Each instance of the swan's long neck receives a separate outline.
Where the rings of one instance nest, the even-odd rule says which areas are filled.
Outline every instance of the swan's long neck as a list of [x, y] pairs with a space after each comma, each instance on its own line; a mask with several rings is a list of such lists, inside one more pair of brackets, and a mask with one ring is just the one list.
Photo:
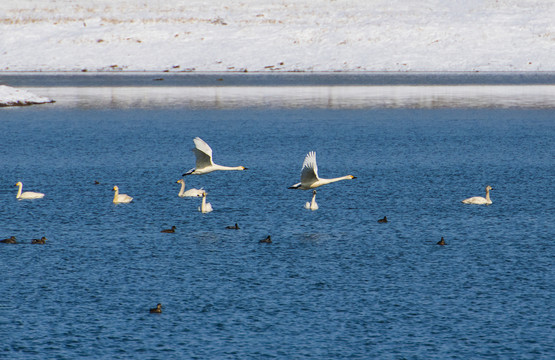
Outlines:
[[311, 202], [311, 207], [312, 209], [315, 205], [316, 201], [315, 202], [316, 194], [314, 191], [313, 196]]
[[233, 167], [225, 166], [214, 164], [213, 166], [215, 170], [230, 171], [239, 170], [243, 170], [246, 168], [242, 166], [237, 166]]
[[485, 197], [487, 202], [491, 202], [490, 197], [490, 195], [489, 191], [490, 191], [487, 187], [486, 189], [486, 197]]
[[22, 192], [22, 184], [18, 184], [18, 192], [16, 198], [19, 198], [21, 196]]
[[351, 175], [345, 175], [347, 176], [337, 177], [339, 178], [324, 179], [320, 178], [320, 180], [323, 184], [327, 184], [343, 180], [348, 180], [353, 179], [353, 176]]
[[185, 187], [185, 183], [183, 180], [181, 183], [181, 188], [179, 193], [178, 196], [182, 196], [184, 195]]
[[206, 208], [206, 197], [207, 196], [203, 195], [201, 206], [201, 212], [204, 212]]
[[119, 193], [119, 189], [115, 189], [114, 192], [114, 200], [117, 200]]

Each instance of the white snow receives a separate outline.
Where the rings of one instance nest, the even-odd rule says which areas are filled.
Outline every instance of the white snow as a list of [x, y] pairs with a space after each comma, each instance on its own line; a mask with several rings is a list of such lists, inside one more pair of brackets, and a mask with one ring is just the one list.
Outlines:
[[0, 107], [7, 106], [18, 106], [38, 104], [54, 102], [50, 99], [45, 97], [38, 96], [30, 92], [25, 90], [15, 89], [15, 88], [3, 85], [0, 85]]
[[16, 0], [0, 1], [0, 72], [25, 71], [245, 71], [532, 71], [555, 71], [555, 0], [224, 0]]

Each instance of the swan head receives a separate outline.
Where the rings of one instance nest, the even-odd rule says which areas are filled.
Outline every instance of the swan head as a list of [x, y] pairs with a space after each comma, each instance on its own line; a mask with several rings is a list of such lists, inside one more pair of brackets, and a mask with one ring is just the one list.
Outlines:
[[180, 179], [175, 182], [177, 183], [182, 183], [185, 181], [182, 179]]
[[112, 190], [114, 191], [118, 191], [119, 190], [118, 186], [114, 186]]
[[316, 195], [317, 192], [314, 188], [313, 193], [313, 195]]
[[486, 191], [493, 190], [493, 188], [492, 187], [488, 185], [486, 188]]
[[247, 170], [247, 168], [243, 166], [238, 167], [242, 170]]
[[348, 175], [349, 178], [350, 176], [350, 179], [356, 179], [356, 177], [352, 175]]
[[22, 186], [22, 183], [20, 182], [18, 182], [14, 185], [17, 186]]

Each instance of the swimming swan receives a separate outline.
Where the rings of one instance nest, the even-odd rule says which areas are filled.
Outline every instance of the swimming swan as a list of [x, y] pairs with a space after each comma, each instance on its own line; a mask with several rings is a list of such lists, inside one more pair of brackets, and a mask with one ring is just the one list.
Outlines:
[[115, 192], [114, 196], [113, 201], [114, 204], [125, 203], [130, 203], [133, 199], [132, 197], [127, 195], [128, 194], [119, 194], [119, 190], [118, 186], [114, 186], [113, 189], [114, 193]]
[[306, 202], [305, 205], [305, 209], [308, 209], [314, 211], [314, 210], [318, 210], [318, 205], [315, 200], [316, 194], [316, 190], [313, 190], [313, 194], [311, 202]]
[[206, 192], [204, 192], [202, 196], [202, 202], [200, 207], [198, 208], [200, 212], [205, 213], [212, 212], [213, 210], [211, 204], [206, 202]]
[[205, 191], [202, 189], [197, 189], [193, 188], [186, 191], [185, 190], [185, 180], [181, 179], [177, 181], [177, 183], [181, 183], [181, 188], [178, 194], [179, 197], [201, 197], [202, 195]]
[[29, 199], [37, 199], [42, 198], [46, 195], [45, 194], [36, 192], [23, 192], [22, 194], [22, 182], [18, 182], [14, 185], [19, 187], [16, 197], [18, 200]]
[[313, 150], [307, 154], [303, 163], [301, 174], [301, 182], [289, 187], [289, 189], [296, 189], [307, 190], [316, 188], [320, 186], [339, 181], [344, 180], [352, 179], [356, 179], [356, 177], [352, 175], [348, 175], [341, 177], [336, 178], [328, 179], [319, 178], [318, 174], [318, 170], [316, 160], [316, 154]]
[[182, 176], [191, 175], [200, 175], [209, 173], [214, 171], [233, 170], [246, 170], [246, 168], [242, 166], [232, 167], [218, 165], [213, 163], [212, 156], [212, 150], [209, 145], [200, 138], [194, 138], [195, 148], [191, 150], [193, 151], [196, 157], [196, 167], [183, 174]]
[[492, 204], [492, 200], [491, 202], [490, 197], [489, 191], [494, 189], [492, 187], [488, 185], [486, 188], [486, 198], [482, 197], [476, 196], [478, 197], [473, 197], [463, 200], [462, 199], [462, 203], [467, 204], [473, 204], [488, 205]]

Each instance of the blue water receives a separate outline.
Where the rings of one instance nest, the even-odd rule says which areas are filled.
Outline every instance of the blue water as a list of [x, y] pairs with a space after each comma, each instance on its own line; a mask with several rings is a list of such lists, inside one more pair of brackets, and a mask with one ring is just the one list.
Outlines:
[[[555, 117], [553, 110], [479, 108], [475, 109], [251, 109], [80, 109], [46, 105], [0, 111], [0, 238], [16, 236], [20, 245], [0, 244], [0, 335], [0, 358], [21, 359], [36, 358], [293, 359], [552, 359], [555, 355], [553, 238], [555, 227], [554, 187]], [[201, 200], [177, 198], [179, 176], [194, 166], [193, 137], [200, 136], [212, 146], [217, 164], [246, 166], [249, 170], [187, 177], [187, 187], [204, 187], [215, 211], [204, 215], [197, 210]], [[302, 207], [312, 193], [286, 189], [298, 181], [304, 155], [315, 149], [322, 178], [353, 174], [358, 178], [321, 187], [316, 195], [320, 210], [312, 212]], [[460, 201], [469, 196], [484, 196], [485, 185], [492, 185], [492, 206], [463, 205]], [[16, 181], [23, 181], [24, 190], [45, 192], [44, 200], [16, 201]], [[113, 185], [135, 198], [131, 204], [112, 205]], [[30, 245], [31, 238], [48, 237], [47, 245]], [[162, 303], [163, 314], [148, 314], [157, 303]], [[176, 225], [176, 234], [162, 234], [159, 230]], [[258, 243], [269, 234], [273, 244]], [[447, 246], [434, 245], [443, 236]], [[238, 222], [240, 230], [225, 229]], [[384, 215], [390, 222], [377, 224]]]

